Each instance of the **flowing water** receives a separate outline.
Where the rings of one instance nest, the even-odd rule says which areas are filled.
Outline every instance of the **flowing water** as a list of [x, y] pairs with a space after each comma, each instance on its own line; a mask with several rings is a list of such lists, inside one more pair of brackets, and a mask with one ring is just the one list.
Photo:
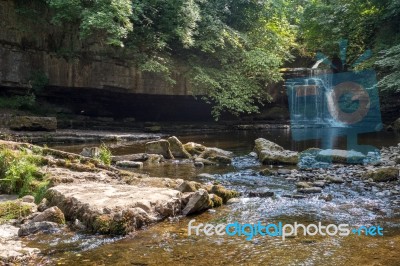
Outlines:
[[[228, 205], [194, 216], [170, 219], [143, 229], [126, 238], [118, 238], [70, 233], [31, 236], [28, 242], [30, 246], [40, 248], [51, 264], [68, 265], [252, 265], [400, 265], [400, 196], [376, 196], [374, 192], [363, 188], [362, 184], [357, 182], [333, 185], [324, 188], [323, 194], [333, 194], [333, 200], [326, 201], [315, 196], [304, 199], [294, 199], [283, 196], [295, 190], [295, 182], [281, 178], [260, 176], [257, 172], [264, 167], [255, 159], [247, 154], [252, 151], [254, 139], [264, 137], [281, 145], [288, 149], [300, 151], [310, 147], [319, 147], [321, 143], [319, 139], [303, 140], [299, 142], [292, 141], [290, 130], [271, 130], [256, 132], [228, 132], [206, 135], [177, 136], [184, 142], [191, 141], [232, 151], [236, 154], [232, 165], [195, 168], [190, 164], [174, 161], [158, 166], [139, 170], [152, 176], [162, 176], [195, 180], [203, 182], [218, 182], [226, 186], [244, 192], [239, 203]], [[322, 222], [323, 224], [336, 223], [347, 223], [352, 226], [369, 225], [381, 225], [384, 229], [384, 236], [377, 237], [352, 235], [345, 237], [300, 236], [283, 240], [279, 237], [264, 237], [258, 236], [249, 241], [242, 236], [188, 236], [188, 224], [191, 219], [196, 219], [196, 223], [224, 224], [235, 221], [242, 223], [254, 223], [258, 221], [273, 223], [292, 223], [296, 222], [306, 224]], [[400, 142], [400, 136], [392, 133], [381, 132], [359, 135], [359, 144], [368, 144], [378, 147], [395, 145]], [[144, 143], [115, 143], [110, 145], [114, 154], [124, 154], [144, 152]], [[248, 198], [246, 192], [260, 188], [265, 188], [276, 193], [273, 198]], [[340, 138], [333, 140], [334, 147], [345, 148], [347, 140]], [[64, 146], [58, 148], [79, 153], [83, 146]], [[211, 180], [195, 178], [198, 174], [203, 172], [212, 174]]]

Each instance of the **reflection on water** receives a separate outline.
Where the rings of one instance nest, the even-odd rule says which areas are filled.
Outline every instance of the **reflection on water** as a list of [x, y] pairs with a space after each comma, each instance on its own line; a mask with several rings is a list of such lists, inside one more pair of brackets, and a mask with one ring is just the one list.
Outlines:
[[[67, 265], [105, 265], [109, 264], [126, 265], [400, 265], [400, 196], [396, 195], [378, 197], [374, 191], [366, 189], [356, 182], [332, 185], [323, 189], [322, 195], [303, 199], [295, 199], [284, 197], [296, 190], [294, 182], [278, 177], [262, 177], [257, 173], [262, 167], [256, 159], [245, 155], [250, 152], [255, 138], [264, 137], [278, 143], [288, 149], [299, 150], [319, 146], [318, 140], [291, 141], [290, 131], [272, 130], [265, 132], [237, 132], [212, 135], [188, 136], [180, 138], [184, 142], [192, 141], [233, 151], [237, 156], [229, 167], [217, 166], [197, 168], [190, 164], [173, 161], [156, 167], [146, 168], [141, 170], [155, 176], [165, 176], [174, 178], [195, 179], [198, 174], [204, 172], [213, 174], [212, 180], [199, 179], [203, 182], [217, 182], [244, 193], [239, 203], [222, 207], [196, 216], [168, 220], [137, 232], [132, 236], [122, 240], [98, 236], [66, 234], [59, 236], [33, 236], [30, 245], [41, 248], [55, 263]], [[243, 237], [213, 236], [187, 236], [187, 225], [189, 220], [194, 218], [198, 222], [218, 224], [236, 221], [242, 223], [252, 223], [260, 221], [291, 223], [295, 222], [308, 223], [347, 223], [351, 226], [370, 225], [381, 225], [384, 229], [384, 237], [353, 236], [343, 237], [322, 237], [300, 236], [283, 241], [279, 238], [258, 236], [247, 242]], [[369, 144], [378, 147], [397, 144], [400, 140], [399, 136], [388, 133], [361, 134], [359, 144]], [[112, 149], [115, 154], [143, 152], [144, 143], [125, 143], [116, 145]], [[275, 196], [271, 198], [247, 198], [248, 191], [262, 189], [275, 192]], [[339, 138], [334, 142], [339, 149], [346, 141]], [[63, 147], [63, 149], [73, 151], [82, 149], [78, 147]], [[325, 195], [332, 195], [332, 201], [324, 201]]]

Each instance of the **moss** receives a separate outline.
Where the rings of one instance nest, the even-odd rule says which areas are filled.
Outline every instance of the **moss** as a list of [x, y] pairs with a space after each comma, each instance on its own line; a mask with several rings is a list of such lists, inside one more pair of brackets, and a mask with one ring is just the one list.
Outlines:
[[210, 197], [212, 204], [212, 206], [213, 208], [222, 206], [223, 204], [223, 199], [220, 197], [214, 194], [213, 193], [211, 197]]
[[388, 167], [390, 168], [382, 168], [375, 171], [369, 172], [367, 175], [368, 178], [372, 178], [374, 182], [383, 182], [394, 181], [398, 179], [399, 173], [399, 169], [392, 167]]
[[32, 207], [27, 204], [22, 203], [19, 199], [15, 201], [9, 201], [0, 203], [0, 224], [1, 224], [12, 219], [17, 219], [28, 216], [31, 212]]
[[96, 232], [103, 234], [109, 234], [112, 221], [112, 219], [107, 215], [101, 215], [96, 217], [94, 222], [93, 223], [92, 228], [93, 226], [93, 231]]
[[241, 194], [239, 192], [232, 190], [227, 189], [224, 187], [220, 185], [214, 185], [211, 189], [211, 191], [208, 191], [208, 192], [216, 195], [222, 198], [224, 205], [229, 199], [237, 197]]

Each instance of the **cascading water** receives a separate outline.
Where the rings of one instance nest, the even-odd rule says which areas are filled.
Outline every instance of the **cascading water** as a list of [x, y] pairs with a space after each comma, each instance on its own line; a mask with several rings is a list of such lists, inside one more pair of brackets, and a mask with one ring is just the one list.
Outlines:
[[333, 101], [329, 101], [331, 96], [330, 93], [332, 89], [332, 76], [331, 71], [327, 69], [312, 68], [307, 70], [309, 76], [302, 78], [288, 79], [286, 82], [289, 100], [292, 125], [311, 127], [345, 127], [346, 125], [332, 118], [330, 110], [335, 109], [330, 105], [334, 104]]

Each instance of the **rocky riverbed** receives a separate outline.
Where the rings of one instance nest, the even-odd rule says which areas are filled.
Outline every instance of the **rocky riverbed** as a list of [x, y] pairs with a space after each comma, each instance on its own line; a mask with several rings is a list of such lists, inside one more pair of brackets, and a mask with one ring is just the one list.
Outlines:
[[[3, 151], [2, 164], [7, 153], [13, 156], [30, 156], [38, 162], [41, 179], [45, 178], [49, 188], [39, 203], [33, 196], [24, 196], [22, 200], [2, 202], [4, 218], [11, 208], [23, 208], [24, 213], [6, 222], [8, 233], [1, 237], [2, 242], [18, 241], [16, 245], [9, 245], [1, 250], [0, 255], [5, 262], [21, 258], [26, 254], [33, 254], [37, 250], [25, 249], [21, 242], [17, 240], [17, 236], [22, 237], [38, 233], [50, 233], [66, 229], [81, 230], [94, 233], [126, 235], [138, 229], [169, 217], [198, 213], [214, 207], [220, 206], [239, 194], [218, 185], [188, 182], [181, 179], [155, 178], [127, 171], [106, 165], [95, 159], [48, 148], [44, 148], [30, 144], [7, 141], [0, 141], [0, 146]], [[168, 146], [162, 141], [148, 143], [148, 154], [139, 157], [147, 164], [157, 164], [165, 158], [161, 155], [150, 152], [167, 153], [173, 156]], [[231, 160], [216, 153], [231, 154], [218, 149], [209, 149], [203, 146], [203, 150], [208, 152], [207, 159], [214, 160]], [[179, 155], [176, 148], [184, 149], [181, 143], [173, 150], [175, 155]], [[25, 157], [17, 157], [24, 161]], [[7, 173], [8, 169], [1, 169]], [[185, 155], [191, 156], [187, 151]], [[95, 148], [93, 154], [97, 153]]]
[[[254, 143], [254, 151], [245, 156], [237, 156], [231, 152], [192, 142], [183, 144], [175, 136], [166, 139], [154, 140], [145, 144], [145, 152], [110, 157], [114, 166], [107, 166], [92, 158], [24, 143], [2, 141], [0, 145], [9, 149], [29, 151], [40, 155], [43, 164], [40, 169], [49, 181], [49, 188], [44, 199], [36, 205], [33, 197], [28, 196], [19, 201], [31, 206], [28, 214], [6, 223], [8, 235], [0, 237], [1, 242], [16, 243], [3, 249], [0, 254], [5, 259], [25, 258], [38, 253], [37, 249], [24, 247], [23, 237], [44, 233], [50, 234], [66, 230], [107, 234], [128, 234], [144, 226], [156, 223], [168, 217], [178, 217], [203, 211], [226, 203], [241, 206], [243, 200], [271, 198], [280, 203], [280, 198], [296, 201], [317, 198], [326, 202], [335, 201], [336, 191], [344, 191], [372, 195], [379, 198], [388, 198], [394, 204], [400, 204], [399, 162], [400, 145], [382, 148], [379, 153], [379, 160], [359, 160], [359, 154], [338, 150], [330, 151], [314, 149], [299, 153], [285, 149], [277, 144], [265, 139], [256, 139]], [[151, 177], [140, 173], [141, 169], [162, 168], [173, 162], [180, 162], [175, 166], [188, 165], [197, 169], [222, 166], [243, 169], [237, 173], [226, 175], [201, 174], [193, 181], [176, 178]], [[304, 154], [313, 156], [314, 168], [300, 163]], [[83, 155], [96, 157], [98, 151], [95, 147], [83, 150]], [[236, 191], [226, 189], [224, 186], [232, 187], [241, 192], [241, 198]], [[327, 163], [327, 156], [335, 157]], [[274, 186], [288, 188], [275, 190]]]

